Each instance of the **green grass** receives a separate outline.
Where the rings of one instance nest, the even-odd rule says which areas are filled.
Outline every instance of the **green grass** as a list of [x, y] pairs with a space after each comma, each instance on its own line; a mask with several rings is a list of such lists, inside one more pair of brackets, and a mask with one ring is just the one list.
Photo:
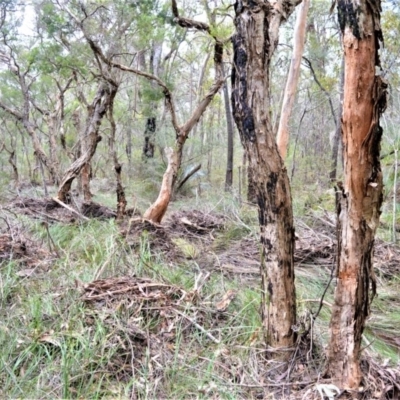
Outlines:
[[[20, 215], [17, 221], [30, 236], [45, 248], [49, 248], [49, 233], [60, 256], [44, 268], [38, 268], [32, 276], [26, 277], [17, 274], [23, 267], [15, 262], [4, 262], [0, 267], [1, 278], [0, 287], [0, 398], [38, 398], [129, 399], [133, 392], [138, 399], [170, 398], [177, 399], [197, 398], [207, 399], [213, 396], [223, 399], [255, 398], [259, 391], [236, 385], [235, 374], [247, 374], [249, 382], [258, 383], [264, 374], [257, 354], [263, 349], [260, 315], [260, 285], [257, 279], [243, 280], [240, 276], [222, 274], [219, 270], [202, 270], [199, 261], [203, 253], [173, 261], [165, 259], [161, 251], [151, 251], [149, 234], [143, 231], [137, 247], [131, 248], [126, 244], [115, 221], [94, 220], [66, 225], [56, 223], [50, 224], [48, 230], [39, 222]], [[81, 300], [82, 285], [99, 278], [126, 276], [144, 277], [181, 288], [190, 294], [200, 274], [204, 277], [208, 271], [208, 276], [201, 289], [199, 299], [182, 304], [181, 312], [196, 321], [204, 330], [199, 329], [184, 318], [171, 319], [174, 335], [165, 345], [155, 342], [148, 348], [146, 343], [141, 345], [129, 336], [127, 326], [134, 323], [143, 331], [153, 335], [159, 332], [165, 318], [159, 314], [148, 313], [146, 317], [135, 317], [135, 308], [124, 302], [111, 308], [106, 304], [88, 308]], [[399, 279], [392, 279], [390, 285], [385, 283], [374, 302], [372, 317], [368, 322], [363, 345], [370, 354], [395, 363], [399, 361], [398, 350], [385, 339], [385, 335], [394, 336], [400, 329], [400, 306], [397, 300]], [[225, 214], [225, 229], [216, 233], [210, 252], [226, 251], [237, 242], [258, 232], [256, 208], [245, 204], [240, 205], [234, 196], [227, 195], [218, 200], [214, 194], [209, 194], [202, 203], [203, 211]], [[304, 265], [296, 268], [296, 285], [299, 319], [316, 312], [330, 275], [326, 268], [316, 265]], [[331, 310], [324, 304], [313, 329], [315, 345], [321, 354], [328, 338], [328, 328]], [[229, 289], [237, 293], [224, 315], [215, 311], [215, 305]], [[118, 363], [125, 345], [127, 354], [136, 355], [131, 369], [122, 370]], [[333, 304], [333, 282], [325, 297], [325, 302]], [[173, 209], [183, 208], [183, 202], [172, 204]], [[211, 341], [204, 332], [208, 332], [220, 342]]]

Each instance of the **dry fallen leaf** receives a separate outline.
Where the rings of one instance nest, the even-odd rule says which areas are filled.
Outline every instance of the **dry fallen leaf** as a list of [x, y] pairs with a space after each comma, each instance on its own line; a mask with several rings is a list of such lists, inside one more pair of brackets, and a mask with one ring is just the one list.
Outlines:
[[221, 301], [220, 301], [216, 304], [216, 308], [219, 312], [223, 312], [227, 309], [231, 302], [236, 296], [237, 295], [237, 291], [229, 289], [224, 295]]
[[39, 337], [38, 342], [44, 343], [48, 343], [53, 345], [57, 347], [61, 347], [61, 343], [50, 333], [44, 333]]
[[34, 273], [35, 269], [36, 268], [31, 268], [29, 269], [24, 269], [17, 272], [16, 273], [17, 276], [22, 277], [28, 277], [32, 275]]

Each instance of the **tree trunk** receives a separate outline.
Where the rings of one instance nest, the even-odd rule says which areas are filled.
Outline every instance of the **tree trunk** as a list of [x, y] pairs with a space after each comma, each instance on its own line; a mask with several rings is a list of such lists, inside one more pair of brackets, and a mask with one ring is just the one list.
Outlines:
[[[147, 158], [153, 158], [154, 156], [155, 145], [156, 123], [156, 118], [157, 117], [153, 116], [147, 118], [145, 131], [144, 136], [145, 139], [143, 149], [143, 156]], [[155, 103], [153, 106], [156, 107]]]
[[181, 126], [177, 125], [173, 111], [173, 122], [177, 135], [174, 148], [166, 148], [166, 154], [168, 161], [167, 171], [164, 174], [158, 198], [149, 208], [144, 214], [144, 218], [156, 223], [160, 223], [167, 210], [177, 178], [178, 171], [181, 165], [183, 149], [188, 136], [193, 127], [197, 124], [200, 118], [212, 100], [223, 84], [221, 67], [222, 63], [223, 47], [221, 43], [217, 41], [214, 48], [214, 57], [216, 72], [215, 81], [209, 91], [197, 106], [189, 119]]
[[168, 161], [168, 165], [166, 170], [164, 174], [159, 195], [157, 199], [144, 214], [142, 217], [156, 223], [160, 223], [166, 212], [169, 203], [171, 199], [173, 188], [174, 187], [181, 162], [181, 157], [182, 153], [171, 148], [165, 148], [165, 154]]
[[306, 35], [306, 23], [310, 0], [304, 0], [299, 8], [299, 11], [294, 32], [293, 47], [293, 53], [285, 90], [277, 136], [277, 144], [281, 156], [285, 161], [287, 152], [289, 140], [289, 121], [292, 111], [296, 93], [300, 73], [300, 69]]
[[[257, 204], [257, 192], [254, 173], [252, 169], [252, 164], [249, 159], [247, 170], [247, 200], [248, 202], [253, 204]], [[248, 152], [247, 157], [247, 158], [251, 158]]]
[[84, 152], [80, 156], [65, 172], [58, 190], [57, 198], [63, 202], [66, 202], [73, 181], [83, 170], [82, 179], [82, 185], [84, 189], [84, 197], [90, 201], [91, 197], [90, 193], [89, 182], [90, 162], [96, 151], [97, 145], [102, 139], [98, 134], [103, 116], [104, 116], [108, 109], [113, 93], [117, 91], [118, 87], [108, 83], [102, 82], [99, 87], [93, 102], [89, 108], [89, 114], [85, 134], [87, 140]]
[[124, 215], [127, 204], [124, 188], [122, 184], [122, 164], [119, 163], [117, 151], [115, 144], [116, 142], [116, 125], [114, 117], [114, 102], [117, 91], [116, 90], [112, 92], [110, 97], [108, 115], [109, 120], [111, 129], [110, 136], [110, 145], [109, 147], [110, 155], [113, 160], [115, 174], [117, 183], [116, 187], [117, 201], [117, 220], [119, 221], [123, 220]]
[[337, 166], [338, 160], [339, 148], [341, 133], [341, 117], [343, 110], [344, 83], [344, 58], [342, 62], [340, 82], [340, 98], [336, 121], [336, 126], [335, 133], [333, 139], [332, 147], [331, 170], [329, 176], [331, 182], [335, 182], [337, 177]]
[[343, 35], [343, 42], [345, 61], [344, 95], [342, 121], [342, 135], [344, 154], [344, 184], [339, 186], [337, 208], [338, 216], [338, 251], [337, 284], [330, 326], [331, 337], [329, 342], [327, 373], [336, 385], [342, 388], [358, 389], [362, 377], [360, 366], [361, 340], [366, 318], [375, 292], [376, 285], [373, 272], [372, 257], [375, 233], [379, 222], [380, 208], [382, 200], [382, 176], [379, 158], [382, 129], [379, 124], [380, 117], [386, 106], [386, 84], [376, 72], [380, 67], [378, 56], [379, 42], [382, 38], [380, 27], [380, 0], [365, 0], [357, 1], [339, 0], [337, 4], [340, 25]]
[[227, 162], [225, 184], [225, 191], [229, 191], [232, 189], [233, 179], [233, 165], [234, 145], [233, 141], [234, 137], [232, 115], [229, 98], [228, 84], [225, 82], [223, 89], [224, 96], [225, 110], [227, 125]]
[[289, 179], [277, 146], [270, 118], [269, 73], [270, 61], [277, 44], [280, 25], [293, 11], [298, 1], [237, 0], [235, 4], [235, 17], [236, 33], [233, 37], [234, 61], [232, 72], [232, 101], [234, 118], [239, 130], [242, 143], [248, 155], [256, 189], [261, 237], [262, 322], [267, 346], [275, 347], [274, 356], [286, 360], [290, 354], [287, 350], [295, 344], [296, 334], [292, 328], [296, 322], [296, 312], [293, 257], [294, 243], [294, 230]]
[[[142, 153], [144, 158], [154, 158], [155, 145], [156, 133], [156, 125], [157, 101], [151, 101], [149, 105], [149, 109], [148, 111], [150, 115], [147, 116], [146, 127], [145, 126], [143, 151]], [[162, 41], [154, 41], [152, 44], [150, 59], [150, 73], [159, 78], [160, 73], [162, 46]], [[157, 86], [154, 81], [150, 83], [153, 91], [157, 90]], [[140, 60], [142, 63], [142, 68], [145, 67], [144, 56]]]

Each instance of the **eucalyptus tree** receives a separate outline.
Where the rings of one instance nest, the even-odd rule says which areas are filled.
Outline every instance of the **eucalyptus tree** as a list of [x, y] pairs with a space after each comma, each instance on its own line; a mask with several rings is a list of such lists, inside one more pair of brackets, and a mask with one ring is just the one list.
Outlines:
[[379, 221], [383, 187], [380, 163], [380, 144], [383, 130], [380, 125], [380, 118], [386, 107], [386, 93], [387, 85], [381, 76], [381, 69], [378, 51], [383, 40], [380, 22], [381, 12], [381, 0], [363, 0], [357, 1], [339, 0], [337, 4], [339, 23], [342, 32], [345, 66], [343, 112], [342, 117], [342, 136], [344, 152], [344, 181], [338, 188], [338, 240], [337, 281], [331, 317], [327, 372], [332, 378], [335, 384], [343, 388], [357, 389], [361, 383], [362, 375], [360, 366], [361, 342], [366, 319], [369, 314], [370, 305], [376, 291], [376, 282], [373, 270], [373, 251], [375, 234]]
[[[62, 4], [46, 1], [38, 3], [39, 23], [50, 39], [58, 43], [71, 58], [75, 56], [77, 61], [77, 67], [72, 61], [68, 65], [73, 75], [75, 86], [75, 109], [71, 110], [73, 125], [75, 127], [77, 140], [75, 146], [77, 150], [72, 158], [70, 166], [65, 170], [58, 189], [57, 200], [64, 202], [68, 200], [69, 194], [73, 181], [79, 176], [85, 201], [90, 201], [92, 197], [90, 190], [91, 161], [102, 138], [100, 130], [104, 118], [108, 115], [110, 119], [111, 131], [110, 141], [115, 140], [115, 122], [113, 118], [113, 104], [120, 85], [121, 75], [118, 70], [98, 59], [97, 55], [93, 52], [83, 38], [82, 32], [76, 29], [76, 24], [82, 25], [85, 21], [85, 29], [98, 40], [104, 41], [107, 47], [107, 56], [112, 58], [125, 51], [122, 40], [131, 27], [134, 20], [134, 14], [124, 10], [121, 3], [117, 2], [94, 5], [89, 5], [87, 9], [83, 4], [69, 3], [70, 8]], [[117, 178], [122, 166], [118, 162], [117, 154], [113, 147], [112, 156], [117, 174]], [[86, 60], [82, 66], [78, 64], [82, 58]], [[75, 54], [78, 48], [81, 54]]]
[[234, 50], [234, 63], [232, 71], [232, 103], [234, 116], [240, 135], [242, 143], [247, 152], [256, 190], [261, 238], [261, 274], [262, 296], [261, 314], [266, 343], [277, 350], [274, 354], [285, 359], [291, 353], [286, 350], [294, 345], [297, 333], [293, 328], [296, 323], [296, 309], [293, 256], [294, 246], [294, 230], [290, 186], [286, 169], [279, 153], [270, 117], [270, 61], [278, 43], [280, 25], [291, 15], [300, 0], [281, 0], [277, 1], [259, 0], [236, 0], [235, 5], [235, 20], [236, 32], [232, 39]]
[[[40, 57], [39, 44], [39, 38], [22, 38], [19, 34], [19, 26], [18, 15], [23, 14], [23, 8], [16, 6], [11, 9], [6, 7], [12, 4], [6, 2], [1, 5], [2, 13], [0, 55], [2, 63], [5, 67], [1, 72], [2, 94], [0, 98], [0, 108], [10, 117], [17, 121], [24, 129], [31, 139], [35, 155], [39, 162], [45, 166], [49, 173], [51, 181], [57, 184], [59, 180], [59, 163], [56, 150], [54, 146], [54, 131], [57, 125], [63, 117], [63, 98], [70, 85], [70, 78], [61, 75], [53, 80], [47, 66]], [[42, 143], [43, 134], [47, 137], [50, 150], [50, 156], [46, 151]], [[54, 53], [55, 49], [46, 43], [41, 48]], [[42, 90], [46, 86], [47, 94]]]

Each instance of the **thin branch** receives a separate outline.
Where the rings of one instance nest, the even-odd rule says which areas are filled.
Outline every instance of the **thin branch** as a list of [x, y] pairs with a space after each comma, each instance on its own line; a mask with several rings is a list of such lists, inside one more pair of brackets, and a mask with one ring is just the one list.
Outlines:
[[174, 311], [181, 316], [185, 318], [194, 326], [199, 330], [204, 333], [207, 337], [215, 343], [218, 344], [220, 344], [220, 340], [219, 340], [212, 335], [212, 334], [205, 330], [205, 328], [204, 328], [191, 318], [185, 314], [175, 309]]
[[313, 76], [314, 80], [321, 90], [326, 96], [330, 105], [332, 116], [334, 120], [335, 126], [338, 124], [336, 115], [331, 97], [327, 90], [324, 88], [318, 79], [312, 65], [311, 61], [307, 58], [303, 56], [303, 60], [305, 61], [311, 72]]
[[52, 197], [52, 200], [59, 204], [60, 205], [73, 213], [77, 215], [81, 218], [87, 221], [91, 220], [85, 216], [81, 214], [77, 211], [60, 200], [56, 197]]
[[9, 107], [0, 101], [0, 108], [1, 108], [5, 111], [13, 116], [19, 121], [23, 122], [23, 115], [19, 112]]

